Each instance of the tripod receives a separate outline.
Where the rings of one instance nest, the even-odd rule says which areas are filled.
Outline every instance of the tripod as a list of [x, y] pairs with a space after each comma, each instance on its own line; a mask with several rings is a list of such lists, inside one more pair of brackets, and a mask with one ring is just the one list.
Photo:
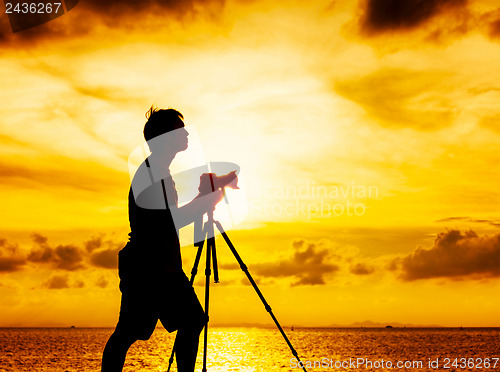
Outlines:
[[[207, 323], [204, 328], [203, 365], [202, 372], [207, 372], [206, 364], [207, 358], [208, 322], [209, 306], [209, 298], [211, 267], [211, 259], [213, 262], [214, 280], [215, 284], [219, 282], [214, 231], [214, 225], [222, 236], [236, 259], [242, 270], [246, 275], [257, 294], [261, 300], [266, 310], [270, 315], [278, 329], [282, 335], [294, 356], [304, 372], [307, 372], [303, 364], [300, 360], [296, 351], [292, 345], [264, 297], [235, 248], [219, 221], [214, 220], [212, 212], [207, 213], [208, 219], [205, 223], [202, 230], [202, 240], [194, 243], [198, 248], [189, 283], [193, 284], [198, 269], [199, 263], [202, 253], [204, 242], [206, 239], [206, 265], [205, 274], [206, 278], [205, 283], [205, 313], [207, 316]], [[169, 372], [173, 361], [177, 338], [176, 340], [169, 360], [168, 372]]]

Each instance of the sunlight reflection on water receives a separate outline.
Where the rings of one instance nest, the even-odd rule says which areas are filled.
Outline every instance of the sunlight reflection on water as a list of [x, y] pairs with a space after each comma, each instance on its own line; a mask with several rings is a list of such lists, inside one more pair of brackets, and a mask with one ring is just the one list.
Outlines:
[[[404, 369], [408, 371], [437, 371], [428, 367], [428, 359], [440, 358], [442, 371], [444, 358], [485, 358], [500, 357], [500, 328], [462, 330], [442, 328], [426, 329], [396, 328], [392, 329], [354, 328], [321, 329], [301, 328], [294, 331], [285, 330], [303, 362], [318, 363], [315, 367], [307, 370], [339, 370], [331, 367], [318, 368], [321, 358], [344, 361], [350, 358], [366, 358], [373, 361], [379, 360], [392, 361], [423, 361], [423, 367]], [[106, 328], [81, 328], [73, 329], [51, 328], [0, 328], [0, 371], [99, 371], [102, 349], [113, 330]], [[300, 371], [291, 361], [293, 355], [278, 330], [274, 328], [224, 328], [214, 327], [209, 330], [207, 369], [211, 372], [236, 371], [243, 372], [266, 371]], [[135, 343], [129, 351], [124, 371], [166, 371], [174, 336], [162, 329], [157, 329], [149, 341]], [[202, 371], [202, 336], [196, 371]], [[492, 371], [500, 370], [500, 362], [495, 369], [479, 368], [475, 370]], [[391, 370], [387, 368], [362, 368], [362, 370]], [[350, 367], [339, 369], [345, 371], [361, 370]], [[461, 372], [474, 368], [459, 368]], [[176, 371], [175, 362], [171, 371]]]

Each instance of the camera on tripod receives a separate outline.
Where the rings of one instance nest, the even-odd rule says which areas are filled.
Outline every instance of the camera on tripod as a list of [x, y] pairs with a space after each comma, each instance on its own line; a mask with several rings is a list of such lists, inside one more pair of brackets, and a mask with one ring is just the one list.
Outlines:
[[224, 193], [224, 188], [228, 187], [232, 189], [239, 189], [238, 184], [238, 177], [235, 170], [225, 175], [219, 176], [214, 173], [203, 173], [200, 177], [200, 184], [198, 190], [200, 196], [206, 195], [216, 190], [221, 189]]

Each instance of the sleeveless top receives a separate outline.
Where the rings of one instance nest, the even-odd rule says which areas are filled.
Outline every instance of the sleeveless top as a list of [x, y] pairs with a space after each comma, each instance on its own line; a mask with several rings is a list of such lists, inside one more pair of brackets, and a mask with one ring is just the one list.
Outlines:
[[166, 173], [164, 178], [155, 180], [151, 173], [148, 158], [141, 165], [135, 175], [128, 195], [129, 219], [131, 232], [129, 234], [129, 243], [132, 257], [136, 260], [136, 264], [147, 271], [151, 270], [155, 272], [182, 272], [182, 264], [178, 231], [172, 217], [171, 208], [177, 208], [178, 198], [174, 182], [170, 174]]

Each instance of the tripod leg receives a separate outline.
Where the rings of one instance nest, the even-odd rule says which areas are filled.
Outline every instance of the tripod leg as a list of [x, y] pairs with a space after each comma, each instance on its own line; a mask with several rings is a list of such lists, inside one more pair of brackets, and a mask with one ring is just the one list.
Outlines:
[[[203, 248], [204, 242], [204, 240], [203, 240], [195, 244], [198, 248], [194, 264], [191, 273], [190, 284], [193, 285], [196, 274], [197, 274], [199, 263], [201, 256]], [[171, 367], [173, 363], [175, 350], [176, 350], [177, 338], [177, 334], [176, 336], [170, 357], [167, 372], [170, 372]]]
[[292, 345], [271, 309], [270, 305], [268, 304], [260, 290], [249, 272], [247, 267], [242, 260], [228, 236], [224, 230], [222, 226], [219, 221], [214, 221], [214, 223], [232, 252], [240, 266], [242, 270], [246, 275], [262, 302], [266, 310], [270, 315], [292, 352], [297, 361], [302, 368], [304, 372], [307, 372], [303, 364], [300, 360], [296, 351]]
[[214, 242], [213, 233], [207, 236], [213, 236], [207, 239], [206, 260], [206, 266], [205, 273], [206, 277], [205, 286], [205, 312], [207, 319], [207, 323], [205, 324], [204, 333], [203, 361], [203, 365], [202, 372], [206, 372], [207, 370], [206, 366], [207, 358], [207, 347], [208, 333], [209, 311], [209, 291], [210, 287], [211, 265], [211, 251], [213, 247]]
[[215, 242], [215, 238], [211, 238], [213, 239], [212, 246], [211, 251], [212, 249], [212, 264], [214, 275], [214, 283], [219, 283], [218, 267], [217, 260], [216, 249]]
[[196, 244], [198, 248], [195, 260], [191, 273], [190, 284], [193, 285], [195, 277], [197, 273], [197, 271], [203, 248], [204, 242], [205, 241], [202, 241]]

